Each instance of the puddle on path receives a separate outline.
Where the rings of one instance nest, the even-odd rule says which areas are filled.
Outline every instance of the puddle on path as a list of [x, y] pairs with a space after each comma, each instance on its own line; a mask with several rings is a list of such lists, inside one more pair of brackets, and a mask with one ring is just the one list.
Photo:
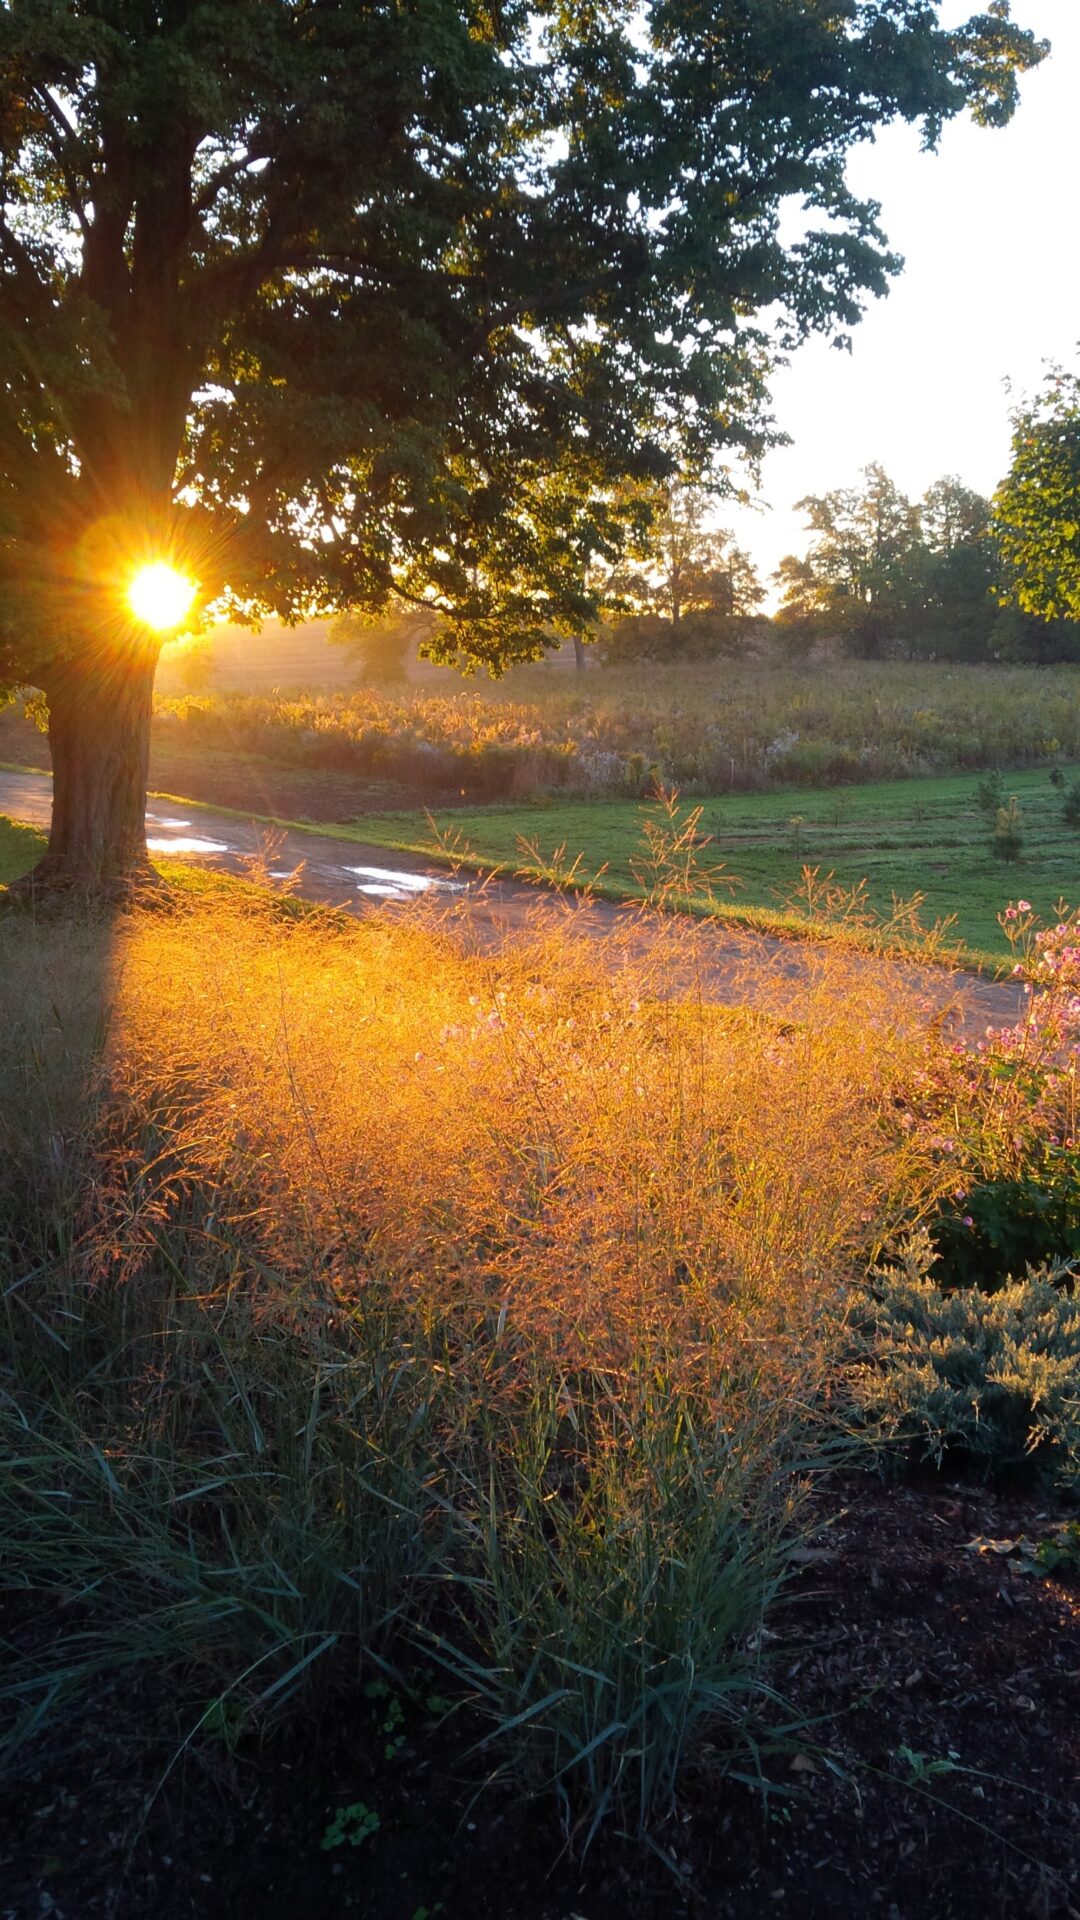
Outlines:
[[459, 892], [464, 890], [464, 883], [451, 879], [371, 866], [349, 866], [344, 871], [357, 876], [357, 890], [369, 897], [403, 900], [416, 897], [431, 890]]
[[168, 836], [148, 836], [147, 847], [151, 852], [196, 855], [212, 855], [229, 852], [228, 844], [193, 835], [176, 834]]

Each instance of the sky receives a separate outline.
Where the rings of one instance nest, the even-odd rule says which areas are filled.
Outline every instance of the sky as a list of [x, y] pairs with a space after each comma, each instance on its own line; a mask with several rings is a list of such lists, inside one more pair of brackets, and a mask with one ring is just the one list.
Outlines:
[[[1042, 66], [1020, 79], [1022, 102], [1005, 130], [977, 128], [968, 120], [946, 126], [937, 154], [920, 153], [918, 130], [893, 126], [851, 156], [849, 178], [858, 192], [879, 201], [890, 245], [907, 263], [885, 299], [873, 302], [855, 331], [850, 355], [816, 339], [801, 347], [772, 383], [774, 414], [794, 444], [766, 457], [757, 511], [725, 506], [719, 515], [755, 561], [765, 583], [784, 553], [806, 551], [805, 517], [793, 512], [797, 499], [857, 483], [861, 467], [878, 460], [902, 490], [914, 498], [947, 472], [988, 495], [1008, 469], [1010, 440], [1008, 380], [1020, 393], [1038, 386], [1047, 359], [1076, 364], [1080, 322], [1080, 0], [1013, 0], [1013, 18], [1053, 44]], [[956, 5], [942, 8], [948, 25], [980, 10], [978, 0]]]

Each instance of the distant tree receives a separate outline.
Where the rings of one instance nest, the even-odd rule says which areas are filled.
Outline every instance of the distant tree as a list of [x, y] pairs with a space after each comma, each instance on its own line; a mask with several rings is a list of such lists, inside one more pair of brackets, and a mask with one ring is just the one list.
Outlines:
[[877, 463], [864, 468], [862, 487], [839, 489], [821, 496], [809, 496], [795, 504], [806, 516], [813, 539], [805, 559], [787, 556], [776, 574], [785, 591], [783, 612], [788, 619], [808, 619], [840, 636], [850, 652], [865, 657], [880, 657], [906, 644], [921, 595], [922, 561], [919, 510], [898, 489]]
[[735, 544], [732, 534], [711, 524], [711, 497], [702, 487], [680, 482], [660, 490], [646, 503], [649, 515], [629, 557], [607, 577], [606, 597], [620, 609], [606, 631], [605, 654], [611, 662], [636, 658], [669, 659], [733, 652], [755, 615], [765, 594], [751, 559]]
[[1003, 600], [1014, 603], [1024, 615], [1043, 621], [1080, 621], [1080, 375], [1054, 367], [1037, 397], [1022, 404], [1013, 415], [1012, 463], [994, 499], [994, 525], [1001, 558], [1000, 590]]
[[[846, 153], [891, 119], [921, 122], [928, 146], [959, 111], [1000, 126], [1042, 49], [1010, 21], [1007, 0], [947, 28], [933, 0], [668, 0], [586, 7], [443, 0], [4, 0], [0, 31], [0, 686], [28, 683], [46, 692], [55, 782], [50, 849], [30, 884], [109, 889], [145, 868], [144, 807], [152, 686], [162, 635], [129, 602], [134, 569], [167, 562], [199, 584], [194, 611], [215, 599], [246, 620], [381, 608], [394, 592], [440, 612], [439, 651], [498, 669], [596, 617], [587, 559], [617, 560], [624, 536], [615, 504], [619, 484], [760, 454], [773, 437], [765, 392], [770, 363], [810, 332], [849, 328], [897, 269], [876, 216], [845, 182]], [[795, 203], [810, 217], [788, 240], [778, 212]]]
[[772, 620], [773, 635], [783, 654], [793, 661], [807, 658], [819, 640], [827, 638], [831, 630], [827, 602], [821, 592], [819, 578], [809, 557], [789, 555], [782, 559], [772, 578], [782, 593], [782, 601]]
[[422, 645], [433, 636], [437, 623], [434, 615], [425, 609], [402, 604], [392, 605], [381, 615], [367, 615], [359, 611], [345, 613], [332, 623], [328, 637], [358, 663], [363, 680], [374, 685], [400, 684], [408, 679], [408, 663]]
[[945, 555], [961, 547], [981, 541], [988, 532], [991, 515], [990, 501], [967, 486], [956, 475], [946, 475], [931, 485], [923, 497], [919, 511], [920, 526], [923, 542], [933, 555]]
[[774, 576], [784, 595], [774, 623], [778, 639], [789, 652], [808, 648], [818, 636], [838, 636], [853, 653], [875, 656], [887, 653], [974, 660], [993, 658], [992, 637], [1000, 608], [993, 589], [997, 564], [989, 502], [953, 475], [935, 481], [918, 504], [907, 500], [877, 464], [864, 470], [864, 485], [801, 501], [815, 537], [806, 556], [786, 556]]
[[207, 692], [213, 686], [215, 665], [212, 639], [208, 633], [184, 641], [173, 651], [171, 663], [177, 678], [184, 691], [191, 694]]
[[1007, 664], [1049, 665], [1080, 660], [1080, 621], [1073, 619], [1048, 620], [1026, 612], [1015, 601], [997, 610], [989, 637], [989, 657]]
[[991, 503], [952, 475], [933, 483], [920, 504], [919, 517], [923, 552], [921, 604], [911, 630], [912, 651], [941, 658], [977, 661], [991, 657], [991, 642], [999, 610], [994, 588], [998, 558], [990, 527]]

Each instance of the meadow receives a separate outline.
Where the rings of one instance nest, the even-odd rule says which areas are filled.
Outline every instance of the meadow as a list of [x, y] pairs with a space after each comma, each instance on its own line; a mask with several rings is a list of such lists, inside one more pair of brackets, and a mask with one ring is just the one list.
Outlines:
[[357, 781], [411, 788], [422, 798], [503, 799], [558, 792], [584, 797], [640, 797], [659, 781], [691, 795], [839, 785], [1080, 760], [1080, 669], [822, 661], [798, 666], [722, 660], [707, 665], [633, 670], [594, 669], [580, 676], [552, 664], [519, 669], [500, 681], [462, 683], [445, 673], [400, 691], [363, 689], [350, 693], [158, 697], [157, 752], [239, 753], [311, 774], [347, 774]]
[[395, 739], [454, 757], [461, 773], [494, 782], [512, 772], [523, 793], [541, 776], [572, 781], [579, 792], [605, 792], [636, 772], [636, 756], [680, 784], [706, 778], [717, 791], [768, 784], [778, 777], [806, 785], [833, 778], [884, 778], [1038, 760], [1056, 752], [1080, 758], [1077, 705], [1080, 670], [1075, 665], [1031, 666], [945, 664], [931, 660], [864, 662], [826, 654], [791, 663], [773, 646], [710, 661], [608, 666], [589, 653], [587, 671], [578, 674], [560, 652], [492, 680], [484, 672], [464, 681], [455, 671], [413, 661], [405, 684], [362, 685], [359, 666], [317, 624], [283, 633], [271, 621], [262, 633], [220, 629], [207, 642], [217, 666], [213, 683], [201, 692], [178, 684], [184, 653], [164, 660], [158, 679], [158, 711], [203, 730], [266, 739], [278, 749], [315, 746], [311, 734], [336, 736], [338, 754], [393, 755]]
[[[0, 1298], [6, 1815], [33, 1870], [24, 1887], [64, 1906], [122, 1876], [130, 1911], [209, 1912], [251, 1867], [228, 1834], [255, 1832], [283, 1913], [331, 1897], [383, 1914], [504, 1913], [511, 1861], [515, 1911], [540, 1920], [585, 1896], [593, 1912], [694, 1912], [697, 1898], [753, 1901], [832, 1847], [857, 1859], [859, 1794], [899, 1831], [912, 1898], [929, 1884], [913, 1833], [930, 1823], [949, 1871], [972, 1877], [989, 1826], [1017, 1903], [1074, 1871], [1070, 1826], [1037, 1749], [1023, 1748], [1027, 1799], [1012, 1790], [1017, 1734], [994, 1751], [933, 1692], [915, 1706], [902, 1686], [862, 1719], [857, 1700], [834, 1704], [814, 1653], [827, 1612], [870, 1604], [827, 1530], [855, 1507], [882, 1554], [888, 1528], [874, 1471], [942, 1458], [1030, 1489], [1018, 1508], [975, 1493], [983, 1528], [1018, 1525], [1039, 1561], [1009, 1630], [1035, 1633], [1066, 1604], [1072, 1548], [1066, 1501], [1080, 1474], [1075, 1394], [1080, 1318], [1063, 1261], [1080, 1252], [1075, 1071], [1080, 936], [1013, 922], [1020, 962], [1043, 988], [1022, 1028], [963, 1055], [925, 1028], [904, 990], [868, 987], [831, 948], [816, 951], [797, 1025], [784, 979], [756, 981], [753, 1014], [665, 996], [671, 976], [693, 980], [695, 923], [666, 916], [648, 956], [627, 932], [618, 967], [602, 970], [544, 907], [497, 955], [469, 952], [445, 922], [296, 912], [237, 883], [192, 892], [177, 872], [168, 900], [109, 918], [0, 913]], [[1076, 1734], [1068, 1684], [1029, 1676], [1059, 1761]], [[1005, 1575], [968, 1555], [955, 1522], [944, 1548], [973, 1607]], [[928, 1802], [911, 1755], [957, 1739], [962, 1767]], [[909, 1672], [911, 1627], [860, 1612], [858, 1633]]]

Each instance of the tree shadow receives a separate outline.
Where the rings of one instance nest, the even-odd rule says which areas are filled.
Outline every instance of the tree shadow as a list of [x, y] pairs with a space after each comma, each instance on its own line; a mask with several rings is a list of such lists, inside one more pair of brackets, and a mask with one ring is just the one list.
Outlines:
[[36, 902], [32, 895], [0, 888], [0, 1281], [16, 1287], [56, 1234], [64, 1234], [77, 1216], [88, 1163], [86, 1148], [93, 1123], [94, 1102], [112, 1031], [119, 967], [120, 929], [129, 909], [119, 900], [88, 906], [68, 898]]

